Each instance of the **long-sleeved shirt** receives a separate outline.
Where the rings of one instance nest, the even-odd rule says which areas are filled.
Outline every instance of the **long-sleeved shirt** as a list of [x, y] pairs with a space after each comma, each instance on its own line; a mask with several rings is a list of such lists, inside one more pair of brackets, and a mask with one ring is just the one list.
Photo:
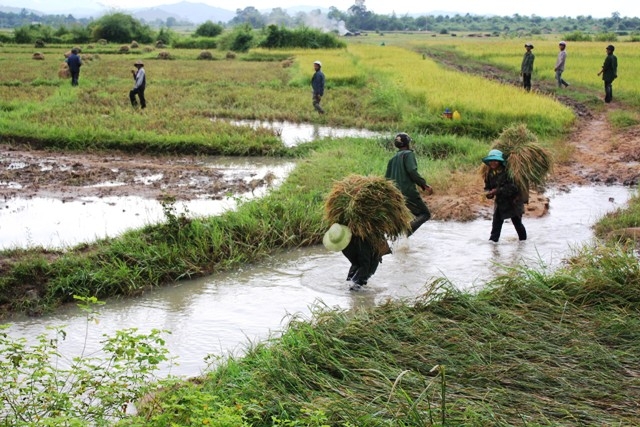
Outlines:
[[566, 59], [567, 54], [565, 50], [561, 50], [558, 54], [557, 59], [554, 70], [557, 71], [564, 71]]
[[389, 160], [385, 176], [388, 179], [393, 180], [396, 186], [403, 194], [407, 199], [420, 198], [416, 185], [422, 187], [427, 185], [426, 181], [419, 173], [415, 153], [411, 150], [400, 150]]
[[521, 73], [524, 74], [532, 74], [535, 56], [534, 55], [531, 51], [529, 51], [524, 54], [521, 66]]
[[319, 71], [316, 71], [312, 77], [311, 84], [313, 90], [313, 94], [323, 96], [324, 92], [325, 82], [325, 77], [322, 71], [318, 70]]
[[602, 80], [609, 82], [612, 82], [617, 76], [617, 57], [612, 54], [608, 54], [604, 62], [602, 69], [603, 73], [602, 76]]
[[77, 72], [79, 71], [81, 66], [82, 66], [82, 61], [79, 55], [75, 54], [71, 54], [66, 60], [67, 63], [71, 72]]
[[136, 73], [134, 77], [135, 82], [134, 85], [134, 89], [144, 89], [146, 85], [146, 79], [145, 72], [144, 68], [139, 68]]

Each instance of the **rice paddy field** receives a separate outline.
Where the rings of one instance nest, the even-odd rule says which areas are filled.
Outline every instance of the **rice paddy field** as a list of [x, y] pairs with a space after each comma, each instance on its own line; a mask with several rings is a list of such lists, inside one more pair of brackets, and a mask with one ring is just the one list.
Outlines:
[[[549, 94], [526, 93], [519, 88], [443, 67], [424, 54], [427, 50], [454, 51], [473, 59], [518, 71], [525, 40], [535, 44], [536, 64], [534, 79], [553, 81], [552, 67], [557, 51], [556, 40], [481, 39], [430, 37], [402, 34], [360, 37], [341, 50], [252, 51], [230, 58], [217, 51], [211, 61], [197, 60], [200, 50], [168, 50], [170, 59], [158, 59], [158, 50], [146, 46], [123, 55], [117, 46], [82, 46], [85, 59], [78, 89], [57, 75], [67, 45], [39, 49], [45, 60], [31, 59], [36, 49], [29, 46], [0, 46], [0, 130], [3, 140], [74, 150], [118, 150], [161, 153], [301, 156], [301, 164], [281, 187], [263, 199], [242, 204], [235, 213], [191, 221], [168, 214], [167, 223], [131, 232], [122, 237], [64, 251], [2, 251], [1, 304], [17, 311], [35, 308], [21, 298], [25, 283], [38, 283], [45, 291], [41, 304], [53, 309], [77, 293], [99, 296], [134, 295], [146, 288], [235, 267], [264, 258], [274, 250], [319, 243], [327, 226], [322, 219], [322, 205], [334, 182], [352, 173], [368, 176], [382, 170], [391, 152], [388, 141], [357, 139], [323, 141], [295, 149], [286, 148], [271, 131], [237, 128], [221, 119], [290, 120], [413, 134], [418, 156], [431, 156], [420, 168], [442, 190], [452, 185], [454, 172], [470, 177], [489, 146], [505, 127], [524, 123], [552, 154], [563, 152], [562, 138], [576, 119], [573, 112]], [[477, 293], [460, 293], [442, 278], [433, 282], [426, 293], [411, 301], [390, 302], [374, 308], [340, 311], [318, 306], [312, 319], [294, 319], [281, 337], [253, 345], [244, 357], [217, 360], [203, 376], [187, 381], [178, 378], [150, 384], [137, 416], [122, 417], [119, 426], [506, 426], [640, 426], [640, 314], [639, 310], [640, 270], [636, 245], [618, 242], [579, 250], [558, 272], [513, 267]], [[566, 77], [574, 85], [597, 91], [602, 83], [595, 77], [604, 58], [604, 43], [569, 44]], [[617, 43], [621, 69], [614, 91], [634, 111], [640, 91], [631, 77], [638, 50], [633, 43]], [[128, 102], [133, 61], [143, 59], [148, 78], [148, 109], [134, 110]], [[309, 84], [315, 59], [322, 60], [328, 88], [323, 104], [328, 113], [320, 117], [313, 111]], [[629, 208], [607, 219], [601, 234], [619, 225], [638, 227], [637, 197]], [[445, 107], [459, 111], [461, 120], [443, 120]], [[70, 425], [82, 425], [79, 414], [69, 414]]]

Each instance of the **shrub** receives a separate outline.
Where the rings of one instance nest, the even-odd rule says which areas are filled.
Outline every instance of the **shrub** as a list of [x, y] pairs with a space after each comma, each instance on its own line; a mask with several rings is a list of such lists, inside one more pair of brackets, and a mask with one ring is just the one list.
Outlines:
[[599, 33], [594, 36], [594, 40], [596, 41], [603, 42], [614, 42], [618, 40], [616, 34], [612, 32], [602, 32], [604, 33]]
[[564, 39], [568, 41], [592, 41], [592, 39], [591, 35], [584, 33], [581, 31], [575, 31], [566, 35], [565, 34]]
[[208, 51], [201, 51], [197, 58], [197, 59], [202, 60], [211, 60], [213, 59], [213, 55]]
[[259, 43], [259, 47], [271, 49], [274, 48], [309, 48], [313, 49], [322, 48], [341, 48], [345, 47], [345, 43], [341, 41], [332, 33], [325, 33], [317, 29], [313, 29], [305, 27], [301, 27], [294, 30], [290, 30], [284, 27], [279, 27], [275, 25], [270, 25], [266, 31], [266, 37]]
[[216, 40], [210, 37], [184, 37], [178, 39], [174, 41], [172, 46], [176, 48], [187, 49], [217, 49], [217, 44]]
[[215, 37], [219, 35], [223, 32], [224, 28], [219, 24], [215, 24], [209, 20], [197, 27], [195, 32], [195, 36], [208, 37]]

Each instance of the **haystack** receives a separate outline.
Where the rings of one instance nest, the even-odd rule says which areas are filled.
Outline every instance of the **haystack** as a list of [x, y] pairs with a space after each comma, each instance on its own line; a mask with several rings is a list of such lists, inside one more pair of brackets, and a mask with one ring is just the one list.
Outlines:
[[[552, 157], [548, 151], [539, 145], [537, 137], [524, 123], [506, 128], [500, 135], [491, 148], [501, 150], [506, 161], [507, 172], [519, 189], [524, 202], [528, 202], [529, 189], [534, 189], [544, 185], [548, 176], [552, 170]], [[488, 166], [483, 164], [481, 172], [484, 178], [489, 170]]]
[[414, 218], [406, 206], [404, 197], [392, 182], [382, 177], [372, 176], [350, 175], [342, 180], [335, 182], [325, 202], [325, 219], [330, 223], [339, 223], [349, 227], [353, 235], [371, 240], [378, 253], [382, 253], [388, 248], [387, 239], [393, 240], [403, 235], [407, 235], [410, 230], [410, 221]]
[[71, 77], [70, 71], [67, 63], [63, 61], [60, 65], [58, 72], [58, 77], [62, 79], [67, 79]]

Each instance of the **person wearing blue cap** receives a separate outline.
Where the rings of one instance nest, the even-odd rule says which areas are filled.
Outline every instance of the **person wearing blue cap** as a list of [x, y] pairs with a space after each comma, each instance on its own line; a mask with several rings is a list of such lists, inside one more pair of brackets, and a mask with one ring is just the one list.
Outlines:
[[485, 173], [484, 185], [485, 194], [488, 199], [494, 199], [494, 210], [493, 214], [492, 227], [489, 240], [495, 242], [499, 241], [500, 236], [503, 224], [506, 219], [511, 219], [520, 240], [527, 240], [527, 233], [522, 221], [522, 217], [524, 213], [524, 203], [520, 196], [520, 192], [517, 186], [509, 176], [503, 154], [500, 150], [492, 149], [482, 160], [488, 167]]

